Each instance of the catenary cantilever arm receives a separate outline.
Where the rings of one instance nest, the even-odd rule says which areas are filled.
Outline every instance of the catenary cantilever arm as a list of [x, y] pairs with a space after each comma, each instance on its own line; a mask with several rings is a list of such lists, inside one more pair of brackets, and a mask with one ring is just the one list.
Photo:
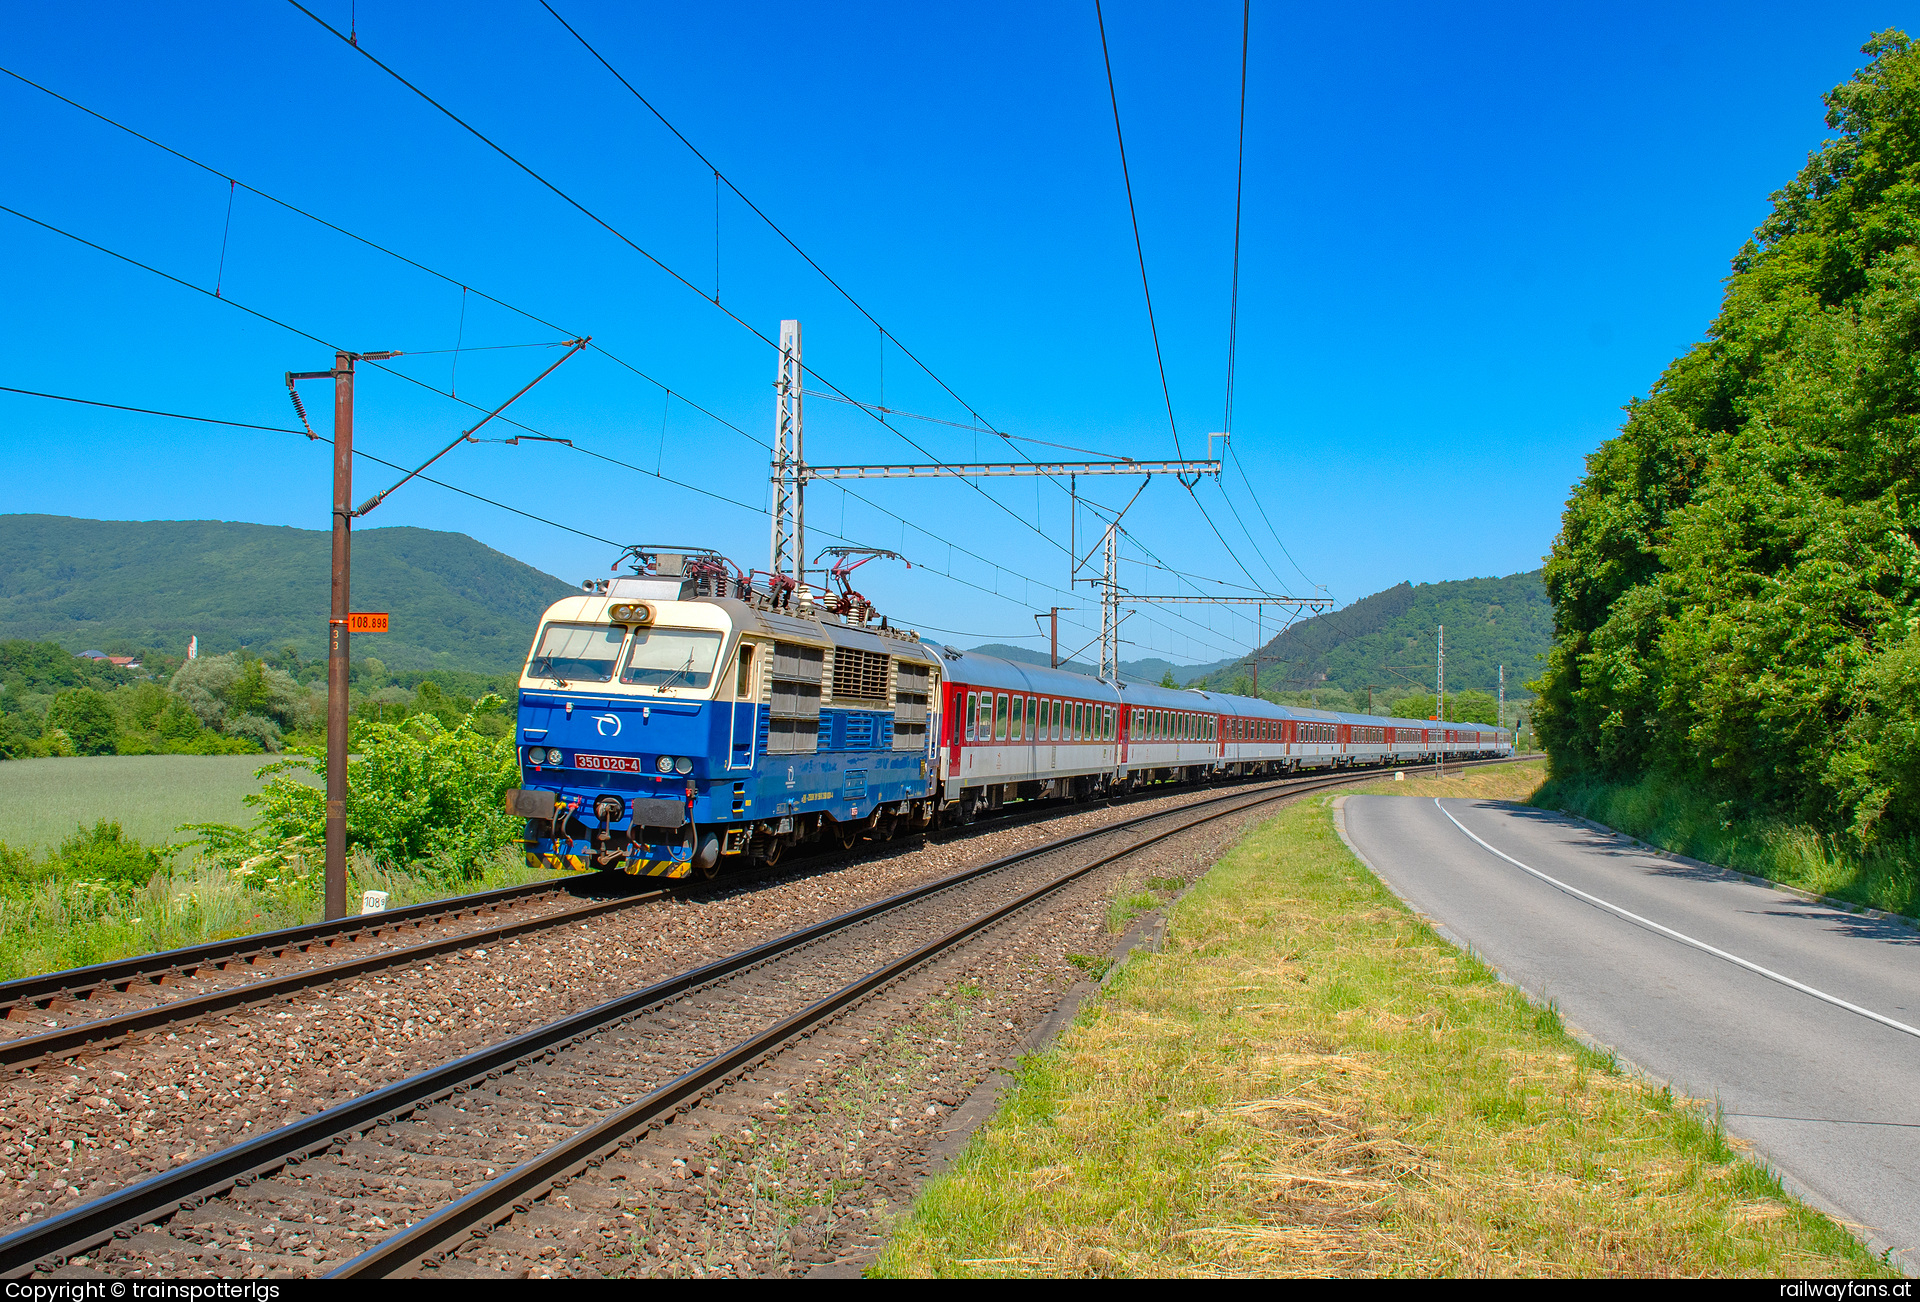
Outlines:
[[356, 518], [364, 516], [379, 505], [393, 492], [417, 476], [462, 443], [470, 440], [475, 432], [548, 376], [563, 363], [590, 343], [590, 336], [571, 341], [567, 352], [522, 388], [486, 415], [482, 419], [393, 485], [363, 502], [352, 514]]

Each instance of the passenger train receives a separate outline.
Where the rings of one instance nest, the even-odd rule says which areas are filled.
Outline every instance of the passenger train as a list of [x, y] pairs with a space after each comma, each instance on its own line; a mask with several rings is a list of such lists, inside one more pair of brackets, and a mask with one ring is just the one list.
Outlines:
[[890, 626], [851, 588], [820, 594], [788, 582], [757, 585], [713, 555], [632, 551], [638, 573], [586, 584], [545, 611], [520, 681], [517, 733], [523, 780], [507, 797], [507, 811], [527, 820], [525, 851], [534, 866], [574, 870], [597, 868], [672, 878], [715, 875], [726, 862], [776, 863], [792, 845], [823, 840], [843, 845], [973, 817], [1011, 802], [1049, 798], [1089, 799], [1150, 784], [1511, 754], [1511, 732], [1487, 726], [1317, 711], [1216, 692], [1124, 684], [940, 646]]

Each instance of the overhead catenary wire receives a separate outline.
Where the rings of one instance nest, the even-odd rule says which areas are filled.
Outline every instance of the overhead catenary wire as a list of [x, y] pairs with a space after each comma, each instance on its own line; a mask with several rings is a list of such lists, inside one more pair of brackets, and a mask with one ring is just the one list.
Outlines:
[[851, 306], [973, 417], [981, 431], [1007, 436], [997, 429], [916, 354], [904, 345], [860, 302], [729, 178], [644, 95], [591, 43], [546, 0], [541, 0], [542, 7], [604, 68], [714, 175], [717, 186], [724, 185]]
[[[1177, 454], [1183, 457], [1152, 297], [1143, 243], [1125, 150], [1121, 114], [1118, 106], [1116, 85], [1100, 0], [1094, 0], [1117, 145], [1152, 341], [1170, 429]], [[1224, 537], [1186, 478], [1180, 476], [1180, 481], [1210, 530], [1249, 582], [1257, 588], [1259, 584]]]
[[[306, 429], [293, 429], [127, 405], [0, 385], [0, 391], [63, 402], [193, 422], [294, 435], [311, 441], [332, 445], [333, 439]], [[480, 502], [588, 540], [616, 547], [626, 545], [533, 513], [420, 473], [418, 479]], [[354, 456], [398, 471], [406, 471], [406, 467], [356, 447]]]
[[1100, 0], [1094, 0], [1117, 143], [1148, 318], [1170, 429], [1178, 458], [1184, 460], [1159, 338], [1144, 255], [1144, 250], [1126, 155], [1116, 88]]
[[[1, 72], [157, 149], [305, 219], [462, 291], [463, 296], [469, 293], [570, 339], [582, 332], [571, 331], [535, 313], [471, 286], [463, 281], [237, 178], [28, 78], [10, 68], [0, 67]], [[589, 345], [590, 349], [695, 410], [764, 448], [759, 440], [683, 393], [611, 352], [598, 342]], [[409, 350], [409, 355], [430, 355], [448, 350]], [[520, 346], [562, 346], [558, 344]]]
[[[445, 116], [551, 192], [666, 273], [673, 279], [706, 301], [706, 296], [690, 279], [673, 268], [575, 199], [557, 185], [510, 152], [404, 77], [397, 71], [363, 48], [355, 45], [353, 49]], [[1022, 516], [1007, 506], [972, 480], [961, 479], [967, 485], [1005, 514], [1012, 518], [1056, 549], [1066, 553], [1067, 548], [1035, 525], [1030, 523]], [[880, 424], [930, 460], [942, 465], [949, 464], [887, 422], [883, 416], [867, 411]], [[777, 343], [751, 324], [723, 305], [713, 302], [714, 307], [762, 342], [777, 349]], [[305, 14], [317, 24], [337, 38], [344, 39], [341, 33], [296, 0], [287, 0], [291, 5]], [[827, 377], [812, 368], [807, 368], [816, 379], [825, 384], [837, 394], [851, 400], [851, 396]], [[980, 419], [976, 410], [963, 402], [970, 412]], [[855, 406], [866, 411], [865, 405], [854, 402]], [[1171, 408], [1169, 395], [1169, 414], [1171, 420]], [[1176, 431], [1176, 449], [1178, 452], [1178, 440]], [[1118, 125], [1116, 100], [1116, 127]], [[1249, 582], [1255, 582], [1249, 573]], [[1205, 510], [1203, 505], [1200, 509], [1205, 516]], [[1213, 529], [1218, 538], [1218, 529]], [[909, 351], [902, 346], [904, 353]], [[702, 156], [702, 162], [708, 161]], [[1144, 277], [1144, 259], [1142, 265]], [[899, 346], [897, 338], [894, 343]], [[1237, 556], [1234, 561], [1239, 564]], [[1194, 498], [1197, 505], [1199, 499]], [[1209, 519], [1209, 527], [1213, 527]], [[1188, 491], [1191, 497], [1191, 487]], [[877, 328], [879, 323], [875, 320]], [[913, 359], [918, 363], [917, 357]]]
[[[191, 166], [228, 182], [231, 190], [237, 187], [289, 212], [461, 291], [463, 304], [470, 293], [538, 325], [565, 334], [565, 328], [525, 308], [473, 287], [464, 280], [439, 270], [227, 173], [221, 169], [181, 151], [25, 76], [9, 68], [0, 67], [0, 71], [26, 85]], [[758, 448], [765, 447], [761, 442], [742, 428], [596, 342], [589, 345], [591, 350], [658, 389], [669, 403], [676, 398], [696, 412], [723, 426]], [[207, 293], [203, 288], [45, 222], [14, 210], [6, 211], [146, 271], [198, 292]], [[844, 486], [834, 485], [864, 504], [916, 529], [927, 537], [950, 547], [955, 545], [916, 522], [910, 522]], [[381, 366], [382, 370], [475, 410], [484, 410], [479, 404], [459, 397], [453, 389], [441, 390], [391, 367]], [[1064, 590], [1020, 574], [963, 547], [961, 551], [998, 572], [1012, 574], [1026, 582], [1035, 583], [1052, 592], [1064, 594]], [[317, 337], [241, 304], [222, 298], [223, 302], [308, 339], [333, 347]], [[684, 484], [660, 473], [660, 467], [651, 474], [664, 482], [673, 483], [713, 499], [745, 507], [743, 503], [694, 485]], [[516, 421], [504, 417], [500, 419], [542, 439], [556, 441]], [[551, 343], [489, 346], [502, 348], [564, 346], [564, 340]], [[1004, 438], [1037, 443], [1044, 442], [982, 428], [980, 432], [995, 433]], [[820, 397], [862, 405], [844, 395], [830, 395], [811, 390]], [[429, 350], [407, 350], [410, 356], [442, 354], [450, 350], [439, 349]], [[1197, 628], [1203, 627], [1180, 612], [1174, 612], [1179, 621]], [[1169, 633], [1175, 632], [1159, 620], [1148, 617], [1147, 622]], [[1123, 529], [1122, 533], [1137, 546], [1144, 548], [1144, 544]], [[981, 591], [1002, 596], [991, 589], [980, 587]], [[650, 473], [639, 467], [631, 467], [640, 473]], [[481, 345], [463, 351], [478, 351]], [[1128, 639], [1128, 645], [1141, 645]], [[1208, 644], [1212, 650], [1225, 650]]]
[[[0, 68], [2, 72], [27, 85], [192, 166], [229, 182], [230, 189], [243, 188], [273, 204], [447, 284], [462, 290], [463, 298], [470, 292], [528, 320], [558, 332], [565, 332], [565, 328], [521, 307], [472, 287], [464, 281], [440, 271], [287, 201], [231, 176], [220, 169], [184, 153], [10, 69]], [[669, 401], [676, 397], [698, 413], [723, 425], [758, 448], [765, 445], [739, 427], [688, 396], [598, 344], [593, 344], [592, 350], [659, 389]], [[24, 220], [186, 288], [205, 294], [210, 293], [200, 286], [41, 220], [12, 208], [0, 208]], [[337, 346], [317, 336], [241, 303], [221, 297], [220, 301], [299, 336], [337, 350]], [[486, 410], [478, 404], [459, 396], [449, 389], [443, 390], [389, 366], [368, 363], [409, 383], [448, 398], [474, 410]], [[759, 509], [739, 501], [640, 467], [629, 467], [636, 471], [690, 490], [710, 498], [750, 510]], [[909, 521], [845, 487], [836, 485], [862, 503], [911, 527], [937, 542], [952, 546], [950, 542], [927, 530], [919, 522]], [[1022, 575], [965, 548], [959, 549], [999, 573], [1004, 573], [1056, 593], [1065, 592], [1050, 584]], [[426, 355], [451, 351], [475, 351], [482, 347], [551, 347], [557, 344], [522, 344], [517, 345], [479, 346], [462, 349], [410, 350], [413, 354]], [[1008, 599], [1007, 595], [982, 585], [970, 583], [955, 576], [931, 570], [984, 593]], [[501, 419], [542, 439], [562, 442], [518, 422], [502, 417]], [[1168, 632], [1174, 631], [1159, 621], [1149, 618], [1149, 622]], [[1202, 627], [1181, 614], [1180, 622]], [[1129, 645], [1141, 645], [1131, 639], [1125, 639]], [[594, 455], [590, 449], [580, 448], [583, 453]], [[995, 500], [995, 505], [1006, 511], [1006, 507]], [[1038, 443], [1042, 440], [1021, 440]], [[1136, 545], [1145, 546], [1134, 538]], [[1214, 650], [1226, 650], [1209, 645]], [[1000, 434], [1003, 438], [1017, 437]], [[529, 514], [528, 518], [540, 518]]]
[[1237, 313], [1240, 267], [1246, 126], [1246, 110], [1250, 41], [1250, 22], [1251, 0], [1243, 0], [1243, 36], [1234, 225], [1234, 235], [1223, 430], [1231, 440], [1235, 375], [1237, 355]]
[[[366, 59], [566, 203], [745, 330], [776, 352], [780, 344], [724, 305], [708, 297], [697, 284], [603, 218], [539, 172], [365, 49], [347, 41], [345, 35], [296, 0], [287, 1], [332, 35], [346, 43]], [[1052, 547], [1065, 552], [1061, 544], [977, 484], [963, 479], [970, 488]], [[878, 415], [873, 416], [880, 424], [930, 460], [943, 465], [947, 463]], [[809, 366], [808, 373], [840, 394], [846, 392], [817, 370]]]
[[[6, 212], [32, 224], [69, 239], [75, 242], [197, 293], [211, 297], [211, 292], [200, 286], [90, 240], [7, 206], [0, 204], [0, 212]], [[621, 465], [634, 471], [694, 492], [702, 496], [760, 514], [768, 514], [766, 508], [741, 501], [699, 486], [681, 481], [655, 471], [648, 471], [644, 468], [596, 453], [589, 449], [574, 447], [576, 451]], [[342, 351], [341, 346], [231, 298], [219, 298], [219, 302], [333, 351]], [[485, 409], [467, 399], [459, 398], [382, 363], [370, 362], [368, 364], [409, 383], [433, 392], [472, 409], [484, 411]], [[1006, 595], [986, 586], [972, 582], [929, 566], [927, 571], [937, 574], [983, 593], [1010, 600]], [[998, 572], [1010, 573], [1021, 578], [1023, 582], [1038, 582], [978, 555], [962, 548], [969, 555], [992, 567]], [[468, 496], [497, 505], [527, 517], [545, 522], [543, 518], [499, 503], [455, 487], [453, 491], [464, 493]], [[900, 517], [878, 506], [851, 490], [836, 484], [843, 492], [884, 513], [904, 521], [904, 517]], [[544, 438], [550, 437], [531, 427], [503, 416], [500, 420]], [[600, 541], [606, 541], [615, 546], [624, 546], [578, 530], [569, 529], [569, 531]], [[915, 523], [914, 527], [931, 537], [937, 537]], [[729, 422], [723, 422], [746, 437], [751, 438]], [[1063, 591], [1043, 583], [1043, 587], [1055, 592]], [[405, 469], [394, 463], [381, 463], [392, 464], [397, 469]], [[822, 528], [822, 533], [832, 533]], [[452, 489], [452, 485], [441, 485]]]

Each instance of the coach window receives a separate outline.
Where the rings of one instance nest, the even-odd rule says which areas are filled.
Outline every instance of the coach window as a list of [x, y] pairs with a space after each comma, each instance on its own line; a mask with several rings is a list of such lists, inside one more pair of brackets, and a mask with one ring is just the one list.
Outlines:
[[1030, 739], [1037, 738], [1036, 725], [1036, 710], [1039, 704], [1035, 698], [1029, 697], [1026, 702], [1026, 714], [1027, 732]]
[[1115, 734], [1116, 730], [1114, 725], [1117, 711], [1109, 707], [1103, 710], [1103, 716], [1105, 725], [1104, 734], [1105, 739], [1111, 742], [1116, 739]]
[[1012, 705], [1009, 735], [1009, 740], [1018, 741], [1024, 738], [1023, 718], [1024, 708], [1021, 698], [1015, 696]]
[[1063, 702], [1055, 698], [1050, 704], [1050, 721], [1049, 726], [1051, 739], [1057, 742], [1061, 740], [1062, 734]]
[[977, 739], [984, 742], [991, 740], [993, 717], [993, 693], [981, 693], [977, 718]]
[[978, 708], [977, 693], [968, 692], [966, 700], [965, 738], [969, 741], [975, 740], [975, 722]]
[[1008, 728], [1009, 695], [1005, 694], [998, 694], [997, 698], [995, 728], [995, 740], [1006, 740]]

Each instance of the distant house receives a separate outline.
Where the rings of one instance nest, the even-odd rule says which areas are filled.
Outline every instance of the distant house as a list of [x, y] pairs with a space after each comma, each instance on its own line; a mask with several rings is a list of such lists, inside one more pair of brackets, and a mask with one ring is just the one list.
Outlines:
[[89, 650], [77, 653], [77, 658], [86, 658], [97, 662], [104, 661], [120, 668], [141, 668], [140, 662], [136, 658], [125, 656], [110, 656], [97, 650]]

